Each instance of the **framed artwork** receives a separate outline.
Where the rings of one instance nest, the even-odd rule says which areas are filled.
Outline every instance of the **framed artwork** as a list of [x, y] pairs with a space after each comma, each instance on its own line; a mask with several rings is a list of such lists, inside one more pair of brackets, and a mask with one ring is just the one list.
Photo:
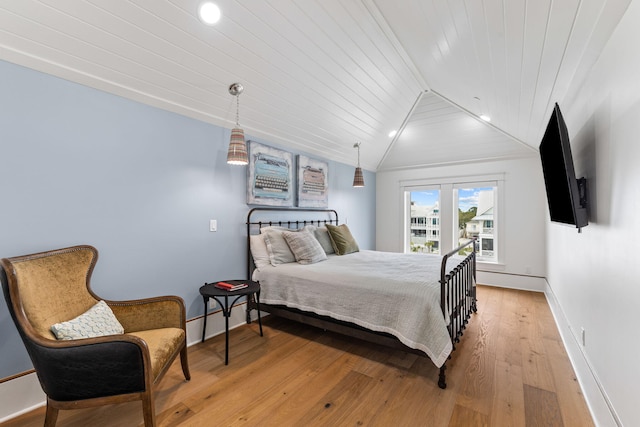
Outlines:
[[248, 151], [249, 159], [247, 183], [247, 204], [274, 206], [293, 206], [293, 157], [291, 153], [261, 144], [254, 141], [248, 141]]
[[298, 207], [309, 207], [328, 208], [328, 162], [313, 159], [303, 155], [298, 155], [297, 170]]

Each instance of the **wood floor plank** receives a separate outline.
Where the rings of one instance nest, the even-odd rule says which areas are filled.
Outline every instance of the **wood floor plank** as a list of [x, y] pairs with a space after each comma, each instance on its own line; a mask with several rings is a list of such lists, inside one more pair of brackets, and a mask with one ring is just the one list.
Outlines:
[[535, 293], [531, 299], [531, 304], [535, 311], [535, 318], [542, 337], [545, 339], [553, 339], [561, 342], [561, 337], [555, 323], [554, 318], [545, 296], [543, 293]]
[[[438, 370], [428, 358], [385, 348], [271, 316], [264, 320], [264, 337], [260, 337], [256, 323], [235, 328], [230, 337], [230, 364], [224, 366], [224, 334], [188, 348], [192, 380], [185, 383], [178, 360], [174, 363], [156, 390], [155, 407], [159, 426], [181, 427], [210, 425], [233, 426], [252, 426], [365, 425], [374, 427], [427, 425], [433, 427], [486, 425], [497, 426], [592, 426], [592, 420], [543, 295], [531, 292], [478, 286], [479, 312], [472, 316], [460, 343], [447, 364], [447, 387], [444, 391], [437, 386]], [[60, 411], [58, 427], [142, 426], [141, 402], [129, 403], [79, 410]], [[44, 419], [43, 407], [2, 423], [2, 427], [41, 427]]]
[[524, 384], [525, 414], [525, 422], [527, 427], [563, 427], [564, 425], [556, 394], [552, 392], [535, 387]]
[[325, 396], [340, 381], [352, 371], [353, 366], [359, 357], [346, 353], [325, 369], [316, 373], [312, 376], [302, 375], [281, 394], [281, 398], [269, 407], [269, 415], [265, 420], [264, 413], [264, 407], [253, 407], [251, 413], [261, 426], [281, 426], [295, 424], [295, 421], [305, 417], [311, 406], [317, 402], [320, 396]]
[[488, 341], [492, 331], [494, 336], [497, 334], [498, 328], [492, 327], [491, 319], [479, 317], [473, 320], [473, 326], [469, 327], [469, 332], [474, 331], [469, 343], [465, 342], [465, 346], [473, 342], [474, 345], [470, 352], [468, 347], [464, 349], [464, 353], [468, 353], [469, 360], [464, 365], [464, 377], [462, 383], [457, 387], [458, 393], [458, 397], [456, 401], [457, 406], [464, 406], [472, 411], [488, 415], [492, 407], [492, 396], [494, 392], [495, 353], [490, 350]]
[[449, 426], [454, 427], [462, 426], [469, 427], [489, 427], [489, 421], [487, 415], [480, 413], [461, 405], [456, 405], [453, 412], [451, 420]]
[[[272, 393], [274, 389], [295, 374], [300, 367], [296, 355], [301, 351], [307, 351], [305, 359], [311, 363], [317, 363], [319, 359], [313, 357], [318, 353], [317, 349], [309, 348], [315, 341], [292, 334], [279, 334], [267, 345], [271, 347], [270, 352], [276, 359], [270, 359], [262, 357], [244, 360], [240, 357], [225, 367], [226, 375], [220, 374], [220, 378], [217, 383], [201, 393], [186, 399], [185, 403], [195, 414], [184, 424], [197, 426], [207, 422], [215, 412], [217, 418], [237, 418], [239, 413], [260, 399], [262, 395]], [[269, 364], [286, 357], [289, 370], [279, 370], [269, 369]], [[314, 339], [321, 335], [318, 330], [310, 330]], [[321, 356], [330, 357], [329, 351], [324, 351]], [[230, 369], [232, 363], [243, 369]], [[221, 413], [220, 407], [225, 408]], [[261, 390], [259, 395], [256, 390]]]
[[451, 393], [438, 387], [436, 380], [438, 370], [428, 358], [418, 358], [408, 372], [408, 376], [401, 381], [390, 383], [388, 398], [383, 401], [378, 401], [376, 409], [372, 417], [374, 426], [388, 426], [403, 425], [407, 422], [413, 422], [417, 425], [436, 426], [447, 426], [450, 420], [453, 409], [455, 405], [456, 393]]
[[162, 426], [178, 426], [183, 424], [187, 420], [195, 414], [183, 403], [179, 403], [175, 405], [156, 415], [157, 423]]
[[554, 392], [555, 390], [555, 385], [549, 359], [547, 356], [543, 340], [542, 330], [536, 317], [538, 311], [536, 307], [536, 303], [540, 297], [538, 293], [533, 293], [533, 295], [520, 294], [520, 298], [527, 298], [527, 303], [520, 303], [521, 320], [520, 325], [520, 348], [522, 360], [523, 378], [524, 383], [531, 386]]
[[553, 371], [554, 381], [556, 385], [556, 393], [563, 420], [567, 420], [564, 425], [589, 427], [594, 425], [581, 389], [574, 371], [566, 352], [561, 342], [551, 339], [544, 340], [551, 362], [550, 364]]
[[493, 397], [490, 422], [495, 426], [513, 426], [511, 427], [525, 426], [524, 395], [522, 377], [522, 371], [520, 365], [513, 365], [501, 360], [496, 360], [495, 375], [495, 390]]
[[[320, 352], [317, 346], [304, 346], [299, 349], [288, 365], [288, 372], [273, 371], [277, 376], [265, 376], [264, 380], [256, 383], [260, 388], [260, 392], [254, 392], [249, 405], [243, 406], [234, 411], [232, 407], [223, 415], [212, 413], [222, 425], [239, 423], [261, 425], [283, 425], [280, 421], [295, 419], [304, 415], [309, 401], [317, 399], [319, 394], [326, 393], [350, 373], [360, 357], [345, 351], [350, 346], [343, 344], [343, 348], [324, 345]], [[270, 419], [265, 420], [264, 414], [264, 408], [269, 408]], [[325, 341], [330, 341], [334, 335], [326, 334]], [[298, 408], [306, 409], [298, 412]]]
[[503, 296], [499, 321], [499, 326], [498, 333], [500, 338], [496, 344], [496, 359], [505, 362], [510, 365], [522, 366], [522, 362], [521, 347], [519, 343], [521, 339], [521, 329], [520, 300], [518, 296], [521, 291], [513, 290], [507, 290]]
[[[442, 423], [443, 419], [436, 419], [444, 414], [444, 404], [435, 396], [447, 394], [441, 392], [434, 380], [437, 376], [437, 371], [431, 362], [426, 358], [396, 350], [386, 350], [378, 348], [375, 354], [387, 354], [387, 359], [376, 357], [382, 363], [368, 364], [370, 368], [366, 370], [358, 369], [358, 372], [366, 372], [374, 381], [375, 386], [367, 391], [366, 395], [361, 395], [358, 403], [350, 412], [341, 418], [341, 425], [368, 426], [379, 426], [384, 427], [395, 424], [395, 420], [399, 419], [393, 413], [399, 413], [401, 417], [406, 417], [409, 412], [411, 420], [422, 418], [425, 425], [435, 425]], [[425, 398], [424, 393], [430, 394]], [[426, 365], [429, 369], [423, 370]], [[435, 413], [435, 417], [430, 416]]]
[[376, 381], [372, 378], [366, 375], [352, 371], [341, 379], [339, 383], [327, 393], [317, 400], [304, 416], [294, 424], [304, 426], [337, 426], [341, 425], [344, 418], [348, 416], [361, 401], [363, 395], [366, 395], [372, 388], [376, 386]]

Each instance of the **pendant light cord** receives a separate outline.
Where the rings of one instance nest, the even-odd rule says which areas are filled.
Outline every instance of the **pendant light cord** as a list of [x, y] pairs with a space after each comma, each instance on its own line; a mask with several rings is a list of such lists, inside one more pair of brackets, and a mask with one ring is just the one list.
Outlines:
[[236, 112], [236, 127], [238, 128], [240, 127], [239, 122], [239, 95], [240, 94], [236, 95], [236, 107], [237, 105]]

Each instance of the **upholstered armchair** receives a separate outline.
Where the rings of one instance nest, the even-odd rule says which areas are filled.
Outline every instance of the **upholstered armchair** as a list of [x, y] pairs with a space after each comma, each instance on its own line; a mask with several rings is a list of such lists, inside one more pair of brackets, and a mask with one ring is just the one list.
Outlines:
[[[1, 260], [0, 276], [7, 305], [27, 350], [47, 399], [45, 426], [55, 426], [59, 409], [73, 409], [141, 399], [145, 426], [155, 426], [155, 413], [153, 403], [154, 388], [162, 378], [176, 357], [180, 355], [182, 370], [186, 380], [190, 379], [187, 357], [184, 301], [176, 296], [170, 296], [128, 301], [105, 301], [107, 308], [90, 288], [90, 278], [98, 257], [97, 250], [90, 246], [77, 246]], [[119, 328], [115, 334], [101, 336], [101, 321], [103, 314]], [[101, 312], [97, 320], [91, 317], [99, 305], [109, 313]], [[52, 330], [52, 325], [60, 325], [55, 334], [61, 333], [63, 339], [58, 339]], [[82, 319], [82, 325], [68, 321], [76, 318]], [[68, 338], [76, 333], [90, 338]]]

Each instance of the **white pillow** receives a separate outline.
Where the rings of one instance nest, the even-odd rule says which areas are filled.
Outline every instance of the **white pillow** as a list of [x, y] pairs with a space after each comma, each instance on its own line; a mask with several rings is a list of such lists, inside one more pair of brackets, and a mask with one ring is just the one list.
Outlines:
[[298, 232], [291, 232], [285, 231], [282, 233], [286, 241], [294, 255], [297, 262], [301, 264], [310, 264], [322, 261], [327, 259], [327, 255], [322, 247], [310, 230], [305, 227], [305, 228]]
[[[287, 231], [287, 229], [270, 227], [261, 230], [262, 235], [264, 235], [264, 239], [270, 259], [271, 265], [276, 266], [280, 264], [296, 262], [296, 260], [283, 236], [283, 232]], [[290, 232], [298, 232], [295, 230], [290, 230]]]
[[101, 300], [84, 313], [73, 319], [68, 321], [55, 324], [50, 327], [57, 339], [62, 340], [70, 340], [95, 337], [110, 335], [123, 334], [124, 329], [115, 316], [106, 302]]
[[263, 234], [256, 235], [250, 235], [250, 244], [251, 252], [256, 268], [260, 269], [271, 264], [270, 258], [266, 243]]
[[336, 253], [332, 245], [330, 236], [326, 227], [321, 227], [309, 226], [313, 228], [312, 229], [314, 235], [324, 250], [326, 254], [331, 254]]

